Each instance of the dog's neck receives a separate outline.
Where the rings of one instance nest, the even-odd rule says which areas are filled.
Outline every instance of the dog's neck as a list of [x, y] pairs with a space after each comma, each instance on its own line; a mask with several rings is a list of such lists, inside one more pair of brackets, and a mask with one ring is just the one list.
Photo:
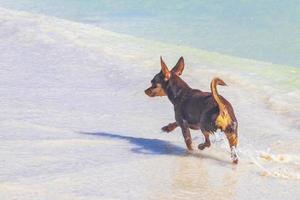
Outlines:
[[164, 87], [164, 89], [169, 99], [172, 103], [174, 106], [180, 103], [186, 95], [191, 89], [188, 84], [181, 79], [181, 78], [176, 75], [172, 75]]

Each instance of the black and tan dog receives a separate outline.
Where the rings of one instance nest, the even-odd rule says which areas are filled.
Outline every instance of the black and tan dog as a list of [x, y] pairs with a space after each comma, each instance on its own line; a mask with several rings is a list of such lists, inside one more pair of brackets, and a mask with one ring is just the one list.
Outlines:
[[151, 87], [145, 90], [146, 94], [151, 97], [160, 96], [167, 96], [174, 106], [176, 122], [171, 123], [161, 129], [166, 132], [170, 132], [180, 125], [186, 145], [189, 150], [193, 150], [192, 145], [192, 141], [189, 129], [199, 130], [200, 129], [204, 135], [205, 139], [205, 143], [199, 144], [198, 148], [202, 150], [210, 145], [209, 135], [219, 129], [225, 133], [230, 145], [233, 163], [238, 163], [238, 157], [236, 152], [237, 140], [238, 139], [237, 132], [238, 124], [231, 104], [224, 98], [217, 93], [216, 85], [226, 85], [224, 81], [218, 78], [214, 78], [211, 83], [211, 92], [203, 92], [199, 90], [190, 88], [188, 84], [179, 77], [181, 75], [184, 68], [184, 59], [181, 57], [175, 67], [170, 71], [164, 62], [161, 57], [161, 71], [157, 74], [154, 77], [151, 81]]

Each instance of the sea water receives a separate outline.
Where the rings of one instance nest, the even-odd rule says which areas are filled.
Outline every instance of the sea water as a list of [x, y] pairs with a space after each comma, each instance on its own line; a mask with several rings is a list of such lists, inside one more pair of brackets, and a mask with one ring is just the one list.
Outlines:
[[[300, 183], [300, 131], [300, 96], [299, 85], [300, 69], [286, 64], [276, 64], [211, 52], [191, 45], [165, 41], [151, 37], [127, 33], [122, 34], [112, 31], [113, 17], [109, 17], [105, 23], [98, 23], [106, 17], [77, 19], [85, 9], [97, 8], [77, 0], [77, 11], [73, 9], [73, 15], [67, 14], [67, 2], [71, 8], [75, 1], [64, 1], [59, 4], [65, 12], [59, 11], [53, 1], [47, 5], [38, 1], [15, 1], [12, 9], [0, 8], [0, 158], [0, 196], [4, 199], [181, 199], [209, 199], [213, 196], [217, 199], [298, 199]], [[176, 129], [172, 134], [160, 133], [160, 127], [174, 121], [174, 114], [172, 106], [166, 98], [149, 98], [143, 93], [144, 89], [150, 86], [150, 81], [160, 68], [159, 59], [161, 54], [170, 68], [175, 64], [180, 56], [184, 56], [186, 65], [182, 77], [191, 87], [209, 91], [210, 80], [216, 76], [221, 77], [230, 87], [218, 87], [220, 93], [232, 103], [239, 123], [239, 142], [238, 147], [240, 162], [238, 166], [231, 165], [229, 148], [223, 135], [219, 132], [211, 137], [212, 147], [204, 151], [191, 153], [186, 151], [180, 129]], [[120, 14], [118, 8], [130, 5], [107, 2], [106, 12], [112, 12], [111, 5]], [[199, 131], [192, 131], [193, 141], [195, 146], [201, 142], [202, 136]], [[123, 26], [129, 25], [128, 18], [136, 12], [130, 11], [124, 19]], [[136, 20], [143, 20], [150, 17], [141, 12], [144, 17], [136, 17]], [[87, 22], [97, 18], [95, 23]], [[169, 11], [165, 8], [161, 13]]]
[[98, 25], [104, 28], [115, 32], [124, 33], [144, 38], [175, 44], [199, 48], [214, 52], [273, 63], [300, 67], [300, 3], [296, 0], [283, 1], [277, 0], [256, 1], [244, 0], [233, 0], [223, 1], [215, 0], [211, 1], [207, 0], [194, 0], [190, 1], [172, 0], [151, 0], [147, 1], [141, 0], [124, 0], [118, 1], [96, 0], [91, 0], [87, 1], [83, 0], [30, 0], [1, 0], [0, 5], [5, 7], [36, 12], [82, 22]]

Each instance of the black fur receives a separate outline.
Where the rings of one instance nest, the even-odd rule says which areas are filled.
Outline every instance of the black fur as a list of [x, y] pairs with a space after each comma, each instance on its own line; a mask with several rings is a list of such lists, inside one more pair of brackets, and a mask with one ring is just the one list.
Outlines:
[[[176, 121], [162, 128], [163, 131], [170, 132], [180, 125], [184, 138], [188, 149], [192, 151], [192, 141], [189, 129], [201, 130], [205, 137], [205, 143], [198, 146], [199, 149], [203, 149], [210, 146], [209, 135], [214, 132], [219, 128], [216, 124], [216, 120], [220, 112], [219, 107], [211, 92], [203, 92], [197, 89], [193, 89], [178, 76], [182, 73], [184, 67], [183, 58], [180, 59], [174, 68], [170, 72], [169, 79], [166, 81], [166, 76], [163, 71], [163, 69], [159, 73], [155, 75], [151, 82], [152, 86], [144, 92], [150, 97], [159, 96], [154, 93], [158, 91], [158, 85], [163, 91], [161, 92], [168, 96], [174, 107]], [[237, 121], [232, 106], [226, 99], [219, 95], [229, 114], [233, 122], [227, 126], [224, 131], [229, 139], [229, 141], [232, 133], [237, 136]], [[164, 67], [165, 63], [161, 60], [162, 64], [162, 68]], [[165, 69], [164, 69], [165, 73], [169, 72]], [[231, 147], [237, 144], [230, 145]], [[237, 159], [233, 162], [237, 162]]]

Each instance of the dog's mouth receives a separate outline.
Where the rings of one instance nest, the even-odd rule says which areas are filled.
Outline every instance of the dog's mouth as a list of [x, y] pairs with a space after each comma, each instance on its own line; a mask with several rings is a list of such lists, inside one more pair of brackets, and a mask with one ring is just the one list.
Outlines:
[[166, 95], [164, 91], [161, 86], [158, 86], [154, 87], [153, 86], [149, 87], [149, 88], [145, 90], [145, 94], [149, 96], [150, 97], [162, 96], [166, 96]]
[[153, 88], [151, 87], [145, 90], [145, 94], [149, 96], [150, 97], [154, 97], [155, 96], [153, 92], [152, 91]]

